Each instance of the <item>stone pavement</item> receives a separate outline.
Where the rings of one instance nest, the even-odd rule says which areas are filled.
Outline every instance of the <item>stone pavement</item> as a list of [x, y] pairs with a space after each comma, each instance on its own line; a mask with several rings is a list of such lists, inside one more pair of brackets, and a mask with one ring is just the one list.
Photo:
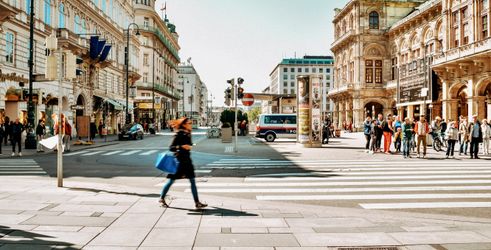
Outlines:
[[[171, 192], [170, 208], [158, 207], [158, 189], [136, 189], [118, 185], [99, 184], [92, 182], [76, 182], [69, 179], [65, 181], [65, 188], [57, 188], [55, 179], [46, 177], [10, 177], [1, 179], [0, 186], [0, 249], [148, 249], [181, 250], [197, 249], [202, 250], [234, 250], [255, 249], [259, 250], [334, 249], [371, 249], [366, 247], [386, 247], [376, 249], [410, 249], [414, 250], [447, 249], [491, 249], [491, 220], [484, 219], [387, 211], [369, 211], [360, 209], [324, 207], [207, 196], [202, 196], [201, 200], [208, 202], [209, 207], [201, 211], [194, 210], [190, 194]], [[162, 180], [158, 178], [149, 178], [149, 184], [157, 184]]]

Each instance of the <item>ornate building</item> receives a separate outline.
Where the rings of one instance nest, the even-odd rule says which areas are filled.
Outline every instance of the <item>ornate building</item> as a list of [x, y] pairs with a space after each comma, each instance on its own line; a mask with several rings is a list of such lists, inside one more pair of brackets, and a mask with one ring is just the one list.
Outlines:
[[331, 45], [335, 56], [335, 89], [328, 94], [335, 104], [335, 120], [339, 124], [344, 121], [353, 122], [356, 128], [360, 129], [365, 115], [375, 115], [379, 113], [395, 113], [405, 117], [416, 117], [423, 115], [434, 117], [438, 115], [455, 120], [460, 115], [478, 114], [479, 118], [491, 117], [491, 67], [491, 40], [489, 36], [490, 7], [489, 0], [475, 0], [383, 1], [352, 0], [341, 10], [337, 10], [334, 22], [336, 41]]
[[165, 14], [164, 21], [155, 11], [155, 0], [136, 0], [134, 5], [135, 9], [135, 20], [140, 28], [141, 35], [139, 39], [141, 43], [140, 52], [140, 63], [139, 72], [142, 78], [136, 82], [137, 90], [135, 116], [140, 122], [155, 122], [163, 127], [169, 119], [174, 119], [177, 115], [178, 100], [181, 98], [177, 88], [178, 63], [180, 63], [179, 52], [178, 36], [175, 25], [169, 22]]

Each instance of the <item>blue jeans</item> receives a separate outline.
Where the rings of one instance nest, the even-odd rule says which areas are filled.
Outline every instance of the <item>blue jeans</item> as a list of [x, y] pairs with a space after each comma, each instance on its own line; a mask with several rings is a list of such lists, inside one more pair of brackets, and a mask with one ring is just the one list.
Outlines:
[[460, 143], [460, 148], [459, 152], [460, 154], [462, 153], [467, 154], [468, 142], [466, 141], [464, 141]]
[[[190, 178], [189, 180], [191, 185], [191, 191], [195, 202], [199, 202], [198, 194], [195, 180], [194, 178]], [[168, 179], [168, 181], [164, 186], [161, 192], [161, 196], [162, 200], [164, 198], [175, 181], [176, 180], [170, 179]]]
[[403, 142], [403, 155], [405, 156], [409, 156], [409, 152], [411, 139], [409, 138], [404, 138], [402, 144]]

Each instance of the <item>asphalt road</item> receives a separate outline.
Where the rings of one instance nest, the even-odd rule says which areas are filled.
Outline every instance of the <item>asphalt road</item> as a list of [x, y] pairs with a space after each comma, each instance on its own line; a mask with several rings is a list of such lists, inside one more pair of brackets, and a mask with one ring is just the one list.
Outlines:
[[[491, 218], [491, 164], [485, 160], [448, 160], [442, 161], [418, 160], [404, 161], [400, 158], [393, 160], [317, 160], [301, 159], [293, 161], [287, 159], [271, 160], [258, 157], [240, 158], [234, 157], [229, 154], [212, 154], [193, 151], [192, 155], [198, 178], [199, 193], [262, 200], [269, 200], [330, 206], [353, 207], [368, 209], [385, 209]], [[157, 154], [166, 150], [172, 138], [171, 134], [146, 136], [144, 140], [122, 142], [114, 145], [68, 153], [64, 154], [64, 176], [73, 180], [112, 183], [138, 187], [155, 188], [157, 194], [165, 179], [161, 172], [152, 167]], [[56, 176], [56, 154], [2, 160], [0, 165], [15, 161], [22, 165], [37, 165], [35, 171], [44, 172], [51, 176]], [[172, 190], [189, 192], [188, 181], [178, 181]], [[198, 131], [192, 136], [195, 143], [207, 143], [203, 131]], [[346, 154], [346, 159], [350, 159], [350, 151], [335, 151]], [[283, 142], [281, 146], [286, 147], [288, 143]]]

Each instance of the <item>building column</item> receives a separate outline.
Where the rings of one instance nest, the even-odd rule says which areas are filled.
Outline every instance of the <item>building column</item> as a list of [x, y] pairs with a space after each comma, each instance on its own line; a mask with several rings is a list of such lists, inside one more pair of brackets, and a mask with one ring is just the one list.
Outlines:
[[[471, 78], [469, 81], [468, 79], [467, 90], [467, 94], [468, 100], [467, 98], [468, 110], [468, 117], [470, 118], [474, 115], [475, 115], [477, 111], [475, 106], [474, 103], [475, 103], [474, 100], [474, 82]], [[472, 120], [471, 118], [470, 120]]]
[[442, 103], [442, 119], [444, 119], [447, 121], [453, 120], [456, 121], [458, 120], [458, 100], [456, 99], [450, 99], [448, 100], [443, 100]]
[[420, 104], [420, 115], [424, 116], [428, 115], [425, 113], [427, 113], [426, 110], [426, 104]]
[[414, 107], [413, 105], [409, 105], [408, 107], [407, 105], [407, 117], [409, 117], [411, 119], [415, 118], [414, 117]]
[[490, 96], [487, 100], [487, 114], [488, 124], [491, 120], [491, 98]]
[[338, 116], [339, 116], [338, 112], [339, 112], [338, 104], [335, 100], [334, 103], [332, 111], [333, 112], [332, 115], [331, 120], [335, 127], [336, 125], [337, 127]]
[[474, 100], [475, 110], [479, 120], [486, 118], [485, 110], [486, 101], [487, 97], [483, 96], [477, 96], [479, 97], [474, 97]]
[[352, 100], [353, 110], [353, 123], [354, 129], [355, 131], [359, 131], [363, 129], [364, 115], [365, 115], [364, 112], [363, 107], [360, 105], [361, 101], [360, 99], [354, 99]]
[[404, 122], [405, 117], [404, 116], [404, 107], [402, 106], [398, 107], [397, 108], [398, 116], [402, 122], [403, 120]]

